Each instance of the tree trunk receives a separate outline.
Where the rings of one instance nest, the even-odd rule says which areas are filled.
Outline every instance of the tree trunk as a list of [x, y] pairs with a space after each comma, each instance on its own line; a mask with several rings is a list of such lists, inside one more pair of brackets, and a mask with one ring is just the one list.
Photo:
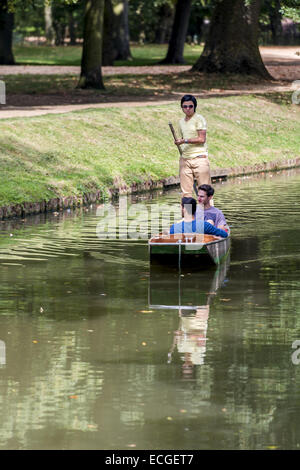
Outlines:
[[258, 21], [261, 4], [261, 0], [253, 0], [246, 5], [244, 0], [221, 0], [216, 6], [213, 13], [207, 40], [202, 54], [194, 66], [192, 70], [210, 73], [229, 73], [255, 75], [268, 79], [272, 78], [263, 64], [258, 45]]
[[12, 47], [14, 20], [14, 14], [7, 11], [7, 0], [2, 0], [0, 6], [0, 65], [14, 65], [15, 63]]
[[74, 20], [73, 9], [69, 9], [68, 14], [68, 21], [69, 31], [70, 45], [72, 46], [76, 45], [76, 30]]
[[102, 62], [102, 42], [103, 24], [104, 4], [104, 0], [86, 0], [84, 20], [83, 43], [83, 47], [81, 65], [81, 74], [78, 86], [80, 88], [87, 88], [104, 89], [104, 84], [103, 84], [101, 68]]
[[115, 46], [115, 21], [113, 9], [112, 0], [105, 0], [104, 18], [103, 31], [103, 36], [102, 59], [102, 65], [105, 66], [113, 65], [116, 57], [117, 53]]
[[118, 3], [114, 2], [114, 9], [115, 23], [115, 34], [116, 32], [115, 41], [115, 45], [117, 52], [115, 60], [127, 60], [132, 58], [130, 49], [129, 34], [128, 11], [128, 0], [119, 0]]
[[184, 62], [183, 54], [184, 50], [184, 46], [189, 22], [191, 7], [192, 0], [177, 0], [175, 15], [173, 24], [171, 36], [166, 57], [159, 63], [166, 64], [183, 64]]
[[167, 3], [161, 6], [159, 10], [159, 22], [155, 35], [156, 36], [155, 41], [158, 44], [164, 44], [170, 40], [174, 18], [174, 12], [172, 7]]
[[49, 4], [45, 3], [44, 10], [45, 27], [45, 31], [46, 41], [48, 45], [52, 45], [54, 40], [55, 32], [53, 27], [52, 12], [52, 8], [51, 4]]
[[203, 32], [204, 20], [204, 16], [200, 17], [199, 16], [196, 20], [196, 29], [197, 43], [200, 44], [200, 42], [204, 39], [202, 38]]
[[282, 22], [281, 24], [282, 16], [280, 9], [281, 5], [280, 4], [280, 0], [275, 0], [275, 6], [273, 6], [271, 1], [268, 1], [267, 5], [270, 22], [270, 24], [272, 35], [273, 44], [277, 45], [279, 44], [282, 37]]

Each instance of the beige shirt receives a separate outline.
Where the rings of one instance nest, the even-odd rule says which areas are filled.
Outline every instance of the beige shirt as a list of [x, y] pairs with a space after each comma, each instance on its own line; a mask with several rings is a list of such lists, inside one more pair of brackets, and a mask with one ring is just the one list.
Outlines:
[[[198, 130], [206, 130], [206, 122], [205, 118], [201, 115], [195, 113], [187, 122], [184, 117], [179, 121], [179, 128], [183, 139], [190, 139], [198, 137]], [[203, 144], [185, 144], [181, 145], [182, 153], [182, 157], [187, 158], [194, 158], [200, 155], [208, 155], [207, 145], [206, 142]]]

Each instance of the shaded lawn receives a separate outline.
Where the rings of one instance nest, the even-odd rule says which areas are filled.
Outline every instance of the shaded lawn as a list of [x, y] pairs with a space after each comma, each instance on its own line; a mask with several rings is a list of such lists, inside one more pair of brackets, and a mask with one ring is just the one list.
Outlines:
[[[70, 46], [63, 46], [27, 45], [15, 45], [13, 49], [16, 62], [19, 64], [36, 65], [68, 65], [79, 66], [81, 62], [82, 45]], [[143, 46], [139, 45], [131, 45], [132, 60], [124, 61], [115, 61], [114, 65], [119, 66], [133, 66], [154, 65], [164, 58], [167, 52], [167, 45], [148, 44]], [[186, 64], [190, 65], [194, 64], [199, 57], [203, 49], [201, 45], [193, 46], [185, 44], [184, 57]]]
[[278, 85], [278, 82], [271, 82], [262, 80], [258, 77], [234, 75], [223, 75], [215, 74], [193, 73], [189, 71], [185, 72], [166, 74], [153, 74], [149, 73], [142, 75], [138, 74], [110, 75], [104, 77], [105, 90], [81, 90], [77, 89], [79, 75], [6, 75], [5, 80], [7, 93], [28, 94], [52, 94], [81, 93], [82, 95], [106, 93], [115, 96], [143, 96], [171, 94], [175, 94], [183, 92], [187, 92], [196, 94], [206, 90], [222, 90], [245, 89], [250, 86], [255, 85]]

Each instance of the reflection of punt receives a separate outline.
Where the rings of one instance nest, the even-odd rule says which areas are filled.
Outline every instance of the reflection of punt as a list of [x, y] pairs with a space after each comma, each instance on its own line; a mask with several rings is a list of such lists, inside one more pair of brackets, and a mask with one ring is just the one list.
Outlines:
[[179, 273], [177, 269], [171, 268], [166, 271], [165, 267], [158, 264], [150, 266], [150, 272], [148, 290], [148, 305], [150, 309], [164, 309], [173, 310], [192, 311], [204, 305], [209, 305], [219, 289], [223, 284], [227, 276], [230, 263], [230, 255], [228, 255], [225, 261], [216, 267], [212, 266], [208, 269], [201, 271], [190, 270], [189, 267]]
[[172, 310], [178, 311], [179, 323], [173, 335], [173, 341], [168, 353], [168, 363], [171, 363], [173, 354], [176, 348], [183, 362], [182, 363], [182, 371], [185, 378], [191, 377], [190, 374], [194, 365], [200, 365], [204, 363], [206, 354], [206, 346], [209, 317], [211, 313], [210, 305], [219, 288], [224, 284], [231, 257], [228, 255], [225, 261], [217, 266], [205, 270], [193, 272], [190, 267], [186, 270], [177, 270], [171, 268], [167, 271], [165, 266], [151, 264], [148, 291], [148, 305], [151, 310]]
[[197, 234], [186, 234], [164, 235], [153, 236], [148, 242], [150, 258], [152, 261], [156, 260], [160, 262], [169, 262], [173, 259], [178, 260], [178, 264], [180, 265], [186, 261], [192, 261], [197, 263], [201, 267], [211, 264], [220, 264], [226, 257], [230, 248], [230, 235], [226, 238], [221, 238], [211, 235]]

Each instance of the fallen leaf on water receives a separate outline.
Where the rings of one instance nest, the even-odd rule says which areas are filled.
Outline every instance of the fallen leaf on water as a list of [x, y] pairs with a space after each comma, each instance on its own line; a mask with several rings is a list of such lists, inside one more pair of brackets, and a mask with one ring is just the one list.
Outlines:
[[142, 313], [151, 313], [154, 311], [150, 310], [142, 310], [138, 312]]
[[133, 448], [136, 447], [136, 444], [127, 444], [127, 447]]
[[172, 417], [168, 416], [166, 419], [170, 421], [174, 420], [173, 419]]
[[31, 341], [35, 344], [39, 342], [36, 340]]
[[72, 395], [68, 397], [71, 399], [76, 399], [79, 397], [76, 395]]
[[278, 448], [278, 446], [267, 446], [267, 449], [272, 450], [274, 450]]
[[144, 346], [146, 346], [148, 344], [145, 342], [140, 343]]

